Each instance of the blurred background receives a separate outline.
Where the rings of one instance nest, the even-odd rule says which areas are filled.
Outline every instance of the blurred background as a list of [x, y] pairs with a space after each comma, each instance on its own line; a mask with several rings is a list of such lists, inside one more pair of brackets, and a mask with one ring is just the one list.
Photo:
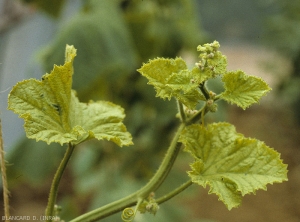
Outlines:
[[[54, 64], [60, 65], [64, 63], [65, 44], [73, 44], [77, 50], [74, 66], [73, 86], [82, 102], [92, 100], [109, 100], [125, 108], [126, 115], [125, 124], [133, 136], [134, 146], [120, 148], [109, 142], [89, 141], [77, 147], [62, 180], [58, 196], [58, 203], [62, 208], [60, 216], [67, 221], [85, 212], [125, 196], [138, 189], [149, 180], [159, 165], [168, 146], [178, 122], [175, 116], [177, 111], [175, 101], [164, 101], [155, 97], [154, 89], [135, 71], [145, 62], [156, 57], [170, 57], [183, 56], [192, 67], [197, 59], [196, 46], [216, 39], [222, 45], [220, 49], [227, 57], [229, 70], [241, 69], [250, 75], [262, 76], [273, 89], [262, 101], [260, 105], [255, 105], [245, 111], [236, 107], [221, 103], [216, 114], [207, 116], [208, 120], [225, 121], [235, 124], [238, 132], [264, 141], [280, 153], [284, 163], [289, 164], [289, 181], [282, 184], [269, 185], [268, 190], [244, 197], [242, 206], [229, 212], [216, 195], [207, 195], [208, 190], [195, 185], [161, 206], [156, 216], [146, 214], [137, 216], [135, 220], [143, 222], [153, 221], [248, 222], [252, 221], [263, 222], [295, 222], [300, 221], [300, 136], [300, 0], [234, 0], [230, 1], [212, 0], [19, 0], [0, 0], [0, 117], [2, 121], [4, 144], [8, 166], [9, 188], [11, 192], [11, 214], [29, 216], [42, 215], [46, 206], [49, 188], [55, 171], [65, 151], [64, 147], [26, 139], [23, 127], [23, 121], [7, 109], [7, 97], [13, 85], [24, 79], [37, 78], [52, 70]], [[156, 193], [157, 197], [186, 181], [191, 158], [182, 152], [164, 185]], [[120, 212], [102, 221], [120, 221]], [[220, 91], [220, 82], [214, 81], [210, 88]]]

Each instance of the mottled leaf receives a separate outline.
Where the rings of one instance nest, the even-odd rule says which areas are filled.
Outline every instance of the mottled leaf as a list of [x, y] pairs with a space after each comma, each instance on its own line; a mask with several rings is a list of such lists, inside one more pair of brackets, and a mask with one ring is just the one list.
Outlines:
[[267, 92], [271, 90], [267, 83], [258, 77], [246, 75], [243, 71], [236, 71], [234, 72], [229, 72], [224, 75], [222, 79], [224, 83], [225, 88], [225, 92], [221, 94], [221, 98], [228, 102], [233, 103], [244, 109], [245, 109], [251, 105], [258, 102], [262, 96], [264, 96]]
[[190, 108], [193, 109], [200, 100], [204, 100], [204, 97], [201, 93], [198, 87], [201, 76], [197, 69], [199, 68], [194, 68], [192, 71], [188, 70], [185, 62], [180, 58], [173, 59], [157, 58], [158, 59], [152, 60], [142, 66], [138, 71], [150, 81], [147, 83], [153, 85], [157, 92], [156, 96], [160, 97], [164, 99], [171, 99], [171, 97], [174, 97]]
[[197, 124], [186, 127], [181, 135], [180, 140], [185, 146], [185, 150], [192, 154], [196, 161], [191, 164], [192, 171], [188, 172], [193, 182], [205, 187], [209, 184], [210, 188], [209, 193], [213, 193], [217, 194], [220, 200], [225, 203], [229, 210], [240, 205], [242, 196], [246, 194], [253, 193], [259, 189], [267, 190], [266, 185], [281, 182], [287, 180], [287, 167], [280, 158], [280, 154], [260, 141], [255, 139], [247, 138], [240, 134], [236, 133], [234, 126], [227, 123], [216, 123], [207, 126], [207, 128]]
[[63, 66], [55, 66], [51, 73], [43, 76], [41, 81], [34, 79], [25, 80], [20, 82], [15, 85], [9, 95], [9, 103], [8, 108], [18, 114], [24, 119], [26, 125], [24, 125], [27, 137], [36, 139], [37, 141], [41, 140], [48, 143], [57, 142], [61, 144], [68, 143], [77, 144], [88, 139], [95, 138], [99, 140], [104, 139], [111, 140], [120, 146], [132, 144], [131, 136], [126, 130], [126, 128], [122, 122], [125, 116], [123, 108], [111, 103], [103, 101], [84, 103], [80, 103], [75, 92], [71, 90], [72, 85], [73, 65], [73, 61], [76, 54], [76, 49], [72, 46], [67, 45], [65, 63]]

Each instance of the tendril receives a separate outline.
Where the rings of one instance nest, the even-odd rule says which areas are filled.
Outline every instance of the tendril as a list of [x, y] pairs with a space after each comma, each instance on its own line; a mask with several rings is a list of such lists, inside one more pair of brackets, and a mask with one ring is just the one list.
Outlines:
[[131, 208], [125, 208], [122, 213], [122, 216], [121, 217], [124, 222], [129, 222], [133, 221], [134, 218], [136, 214], [136, 211]]
[[137, 211], [139, 207], [142, 203], [143, 202], [143, 198], [139, 198], [136, 206], [135, 210], [131, 208], [125, 208], [122, 213], [121, 217], [124, 222], [129, 222], [133, 221], [133, 220], [135, 217]]

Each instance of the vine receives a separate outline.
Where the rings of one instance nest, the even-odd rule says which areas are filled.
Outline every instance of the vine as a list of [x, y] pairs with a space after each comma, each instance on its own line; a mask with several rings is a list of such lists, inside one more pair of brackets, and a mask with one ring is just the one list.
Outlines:
[[[137, 212], [156, 214], [160, 204], [179, 194], [188, 187], [193, 184], [210, 187], [209, 193], [215, 193], [229, 210], [240, 205], [243, 196], [252, 193], [259, 189], [266, 189], [267, 184], [279, 183], [287, 180], [287, 165], [283, 164], [278, 153], [259, 140], [245, 137], [236, 131], [234, 126], [226, 122], [205, 124], [205, 115], [210, 112], [217, 112], [218, 107], [217, 103], [220, 99], [244, 109], [259, 101], [261, 97], [271, 90], [265, 81], [260, 78], [248, 75], [241, 71], [227, 71], [227, 59], [219, 50], [219, 42], [215, 42], [196, 47], [199, 52], [199, 60], [190, 71], [182, 58], [169, 59], [165, 58], [156, 58], [144, 64], [137, 72], [148, 79], [148, 84], [153, 85], [156, 91], [156, 96], [165, 99], [176, 98], [180, 124], [162, 161], [157, 171], [145, 186], [133, 193], [121, 199], [74, 218], [71, 222], [88, 221], [96, 221], [123, 210], [122, 217], [123, 221], [133, 221]], [[55, 207], [57, 194], [60, 180], [71, 156], [77, 145], [90, 139], [109, 140], [120, 146], [127, 146], [133, 144], [131, 135], [122, 122], [125, 117], [123, 108], [110, 102], [103, 101], [80, 103], [72, 88], [73, 62], [77, 52], [74, 46], [66, 45], [65, 64], [61, 66], [55, 66], [51, 73], [43, 76], [41, 81], [33, 79], [21, 81], [14, 86], [8, 97], [8, 108], [18, 114], [25, 122], [24, 127], [28, 138], [44, 141], [50, 143], [69, 144], [65, 155], [54, 177], [50, 192], [46, 214], [49, 222], [53, 221], [52, 217], [56, 216]], [[154, 193], [166, 179], [182, 147], [184, 151], [189, 153], [195, 160], [190, 164], [191, 170], [187, 172], [190, 179], [182, 185], [159, 198], [155, 198]], [[224, 85], [224, 91], [218, 94], [212, 91], [205, 84], [219, 75]], [[129, 208], [136, 205], [135, 209]]]

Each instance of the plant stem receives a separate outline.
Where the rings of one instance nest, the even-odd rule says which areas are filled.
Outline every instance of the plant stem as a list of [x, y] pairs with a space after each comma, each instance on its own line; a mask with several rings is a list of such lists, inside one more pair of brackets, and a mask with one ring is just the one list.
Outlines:
[[205, 85], [205, 81], [199, 85], [199, 87], [206, 100], [208, 100], [210, 98], [209, 93]]
[[10, 220], [8, 218], [10, 217], [9, 204], [9, 192], [8, 187], [6, 174], [6, 170], [4, 154], [3, 142], [2, 135], [2, 129], [1, 118], [0, 120], [0, 154], [1, 168], [2, 180], [3, 188], [3, 192], [4, 208], [5, 222], [10, 222]]
[[186, 115], [184, 110], [183, 105], [178, 99], [177, 102], [177, 103], [181, 119], [184, 124], [186, 121]]
[[156, 198], [156, 203], [159, 204], [163, 203], [168, 200], [175, 196], [186, 189], [187, 188], [194, 183], [190, 180], [189, 180], [183, 184], [169, 193], [157, 199]]
[[162, 182], [163, 182], [170, 171], [177, 157], [181, 147], [181, 143], [177, 142], [179, 138], [181, 132], [184, 128], [186, 124], [181, 124], [177, 131], [163, 160], [159, 168], [155, 174], [151, 179], [143, 188], [138, 191], [139, 193], [139, 197], [147, 198], [151, 191], [152, 192], [153, 192], [158, 189]]
[[200, 120], [202, 120], [203, 116], [209, 111], [206, 106], [205, 104], [197, 113], [186, 121], [186, 125], [190, 125], [195, 123], [199, 121]]
[[48, 202], [45, 215], [48, 216], [47, 221], [47, 222], [51, 222], [52, 221], [51, 216], [54, 216], [54, 206], [56, 202], [56, 199], [58, 191], [59, 184], [65, 169], [70, 158], [72, 154], [75, 147], [75, 145], [72, 145], [70, 142], [64, 156], [57, 170], [53, 179], [49, 195]]
[[222, 99], [221, 96], [222, 98], [222, 94], [219, 94], [214, 97], [214, 101], [219, 101], [217, 100]]
[[158, 170], [147, 184], [139, 190], [121, 199], [89, 212], [78, 217], [69, 222], [87, 222], [96, 221], [123, 210], [124, 209], [132, 206], [136, 204], [138, 200], [147, 198], [151, 192], [155, 191], [159, 187], [166, 177], [171, 169], [173, 165], [180, 150], [181, 144], [177, 142], [179, 138], [181, 131], [184, 129], [185, 125], [183, 122], [179, 127], [174, 137], [160, 166]]

